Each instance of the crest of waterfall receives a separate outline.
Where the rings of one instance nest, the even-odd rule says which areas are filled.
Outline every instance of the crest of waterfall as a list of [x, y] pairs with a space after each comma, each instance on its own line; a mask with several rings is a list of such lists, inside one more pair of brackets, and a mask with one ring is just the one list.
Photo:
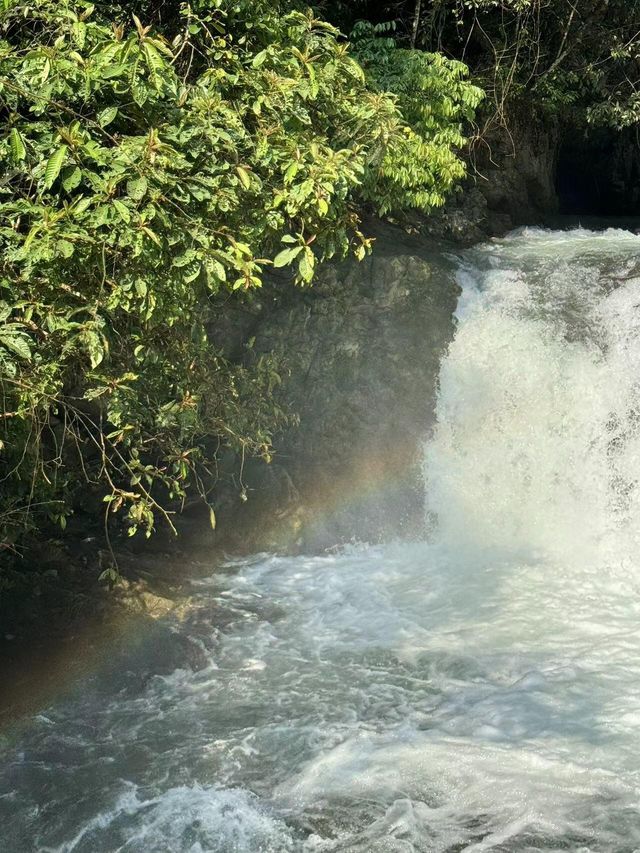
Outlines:
[[437, 518], [437, 540], [470, 556], [518, 553], [533, 560], [545, 555], [581, 562], [619, 560], [638, 551], [640, 531], [640, 238], [625, 231], [609, 231], [598, 234], [577, 229], [560, 236], [531, 228], [500, 242], [485, 245], [467, 254], [458, 277], [463, 288], [457, 333], [441, 369], [437, 430], [424, 451], [429, 513]]

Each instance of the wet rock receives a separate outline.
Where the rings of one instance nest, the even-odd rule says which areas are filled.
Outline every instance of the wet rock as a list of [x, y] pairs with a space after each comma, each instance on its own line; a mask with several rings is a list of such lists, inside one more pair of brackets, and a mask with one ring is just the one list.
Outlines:
[[275, 438], [276, 457], [271, 466], [257, 461], [246, 466], [243, 475], [248, 500], [231, 499], [217, 510], [221, 530], [234, 550], [316, 550], [353, 539], [376, 541], [396, 535], [413, 535], [422, 527], [421, 444], [432, 423], [439, 362], [454, 332], [454, 313], [458, 292], [451, 253], [454, 246], [373, 221], [366, 228], [377, 238], [373, 254], [362, 262], [349, 261], [325, 267], [312, 289], [298, 290], [278, 282], [279, 297], [252, 331], [257, 352], [284, 352], [292, 369], [282, 392], [283, 402], [299, 415], [300, 425]]
[[164, 616], [175, 608], [175, 603], [171, 600], [151, 592], [142, 585], [137, 583], [131, 583], [124, 581], [122, 589], [119, 594], [119, 599], [122, 605], [130, 612], [137, 612], [146, 614], [154, 618], [158, 618]]

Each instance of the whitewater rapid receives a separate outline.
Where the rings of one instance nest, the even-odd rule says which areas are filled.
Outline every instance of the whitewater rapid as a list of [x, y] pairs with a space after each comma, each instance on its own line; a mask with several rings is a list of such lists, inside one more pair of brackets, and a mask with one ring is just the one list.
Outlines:
[[441, 369], [436, 428], [424, 445], [426, 540], [375, 547], [355, 546], [322, 556], [284, 557], [265, 555], [230, 563], [222, 572], [193, 576], [189, 609], [166, 620], [177, 638], [198, 650], [200, 665], [154, 675], [152, 646], [142, 678], [138, 663], [95, 673], [0, 742], [0, 848], [4, 851], [222, 853], [537, 851], [640, 851], [640, 238], [630, 232], [526, 229], [466, 252], [459, 264], [460, 297], [457, 331]]

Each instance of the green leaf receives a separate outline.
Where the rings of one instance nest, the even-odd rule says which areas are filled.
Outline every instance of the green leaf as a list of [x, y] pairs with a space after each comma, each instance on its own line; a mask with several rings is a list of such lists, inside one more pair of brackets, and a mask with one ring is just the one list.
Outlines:
[[207, 270], [219, 281], [226, 282], [226, 271], [223, 265], [218, 261], [214, 259], [209, 259], [206, 263]]
[[215, 531], [217, 522], [215, 512], [213, 508], [214, 507], [209, 506], [209, 515], [210, 525], [213, 530]]
[[251, 179], [246, 169], [241, 166], [237, 166], [236, 171], [239, 177], [241, 182], [245, 189], [251, 189]]
[[92, 199], [88, 197], [81, 197], [73, 206], [73, 211], [77, 214], [81, 214], [85, 212], [91, 205]]
[[298, 163], [294, 161], [287, 168], [285, 172], [284, 179], [285, 184], [291, 183], [297, 174], [299, 167]]
[[12, 157], [15, 162], [20, 162], [26, 158], [26, 149], [23, 138], [20, 133], [16, 128], [11, 128], [9, 139]]
[[148, 188], [147, 179], [143, 176], [127, 181], [127, 193], [129, 197], [135, 201], [140, 201], [146, 193]]
[[143, 225], [141, 229], [142, 233], [146, 236], [156, 244], [156, 246], [162, 246], [162, 242], [156, 233], [156, 232], [151, 230], [148, 225]]
[[263, 64], [266, 59], [267, 55], [267, 50], [265, 49], [256, 54], [252, 61], [252, 66], [257, 69]]
[[274, 267], [279, 268], [284, 267], [291, 263], [300, 253], [304, 247], [299, 245], [294, 247], [283, 250], [275, 256], [273, 263]]
[[124, 222], [128, 224], [131, 219], [131, 214], [129, 208], [121, 201], [117, 199], [113, 199], [113, 204], [120, 217]]
[[175, 257], [172, 262], [172, 266], [179, 268], [186, 266], [192, 262], [197, 256], [196, 249], [190, 248], [182, 254]]
[[12, 332], [0, 329], [0, 344], [14, 353], [24, 360], [29, 360], [31, 357], [30, 341], [26, 334], [18, 332]]
[[149, 93], [146, 85], [141, 81], [139, 77], [134, 77], [131, 82], [131, 90], [134, 101], [140, 107], [144, 106], [144, 105], [148, 99]]
[[186, 283], [190, 283], [196, 279], [200, 275], [201, 269], [201, 265], [199, 261], [196, 261], [191, 264], [185, 268], [184, 280]]
[[161, 84], [159, 75], [164, 69], [165, 64], [157, 49], [146, 40], [143, 44], [143, 49], [149, 73], [149, 77], [156, 89], [160, 89]]
[[86, 38], [86, 24], [79, 21], [72, 24], [72, 32], [73, 38], [78, 48], [82, 49], [84, 46]]
[[151, 229], [147, 226], [143, 225], [141, 228], [142, 232], [158, 246], [161, 247], [161, 241], [157, 234]]
[[93, 400], [110, 392], [111, 389], [107, 386], [97, 386], [86, 390], [83, 396], [85, 400]]
[[91, 329], [86, 329], [82, 336], [90, 361], [91, 367], [94, 369], [102, 362], [105, 352], [103, 340], [99, 334]]
[[305, 251], [299, 262], [299, 272], [302, 278], [306, 282], [310, 282], [313, 277], [315, 264], [315, 257], [312, 251], [309, 247], [305, 247]]
[[98, 116], [97, 119], [99, 126], [103, 128], [109, 125], [116, 117], [118, 113], [118, 108], [114, 106], [108, 107], [101, 111]]
[[57, 247], [58, 251], [62, 257], [67, 258], [71, 257], [74, 253], [74, 244], [67, 240], [62, 239], [57, 241]]
[[68, 146], [63, 144], [49, 157], [45, 168], [43, 184], [44, 189], [49, 189], [57, 179], [67, 154]]
[[82, 179], [82, 172], [80, 168], [76, 166], [70, 166], [65, 168], [62, 174], [62, 185], [67, 192], [70, 192], [78, 186]]

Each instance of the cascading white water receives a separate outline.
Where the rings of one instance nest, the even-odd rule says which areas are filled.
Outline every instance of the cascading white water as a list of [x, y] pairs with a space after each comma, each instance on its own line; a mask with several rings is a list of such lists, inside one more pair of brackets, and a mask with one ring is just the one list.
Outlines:
[[609, 541], [614, 561], [620, 556], [623, 539], [630, 555], [636, 550], [640, 533], [640, 339], [640, 272], [637, 237], [627, 232], [608, 231], [598, 236], [580, 229], [560, 237], [531, 229], [497, 245], [489, 245], [469, 254], [461, 276], [465, 288], [460, 308], [461, 325], [442, 369], [438, 432], [427, 450], [428, 501], [438, 514], [440, 536], [456, 547], [468, 547], [473, 556], [481, 549], [518, 551], [524, 556], [554, 556], [575, 562], [600, 561]]
[[194, 582], [190, 613], [171, 624], [176, 636], [201, 650], [205, 666], [154, 677], [152, 649], [146, 676], [134, 668], [94, 676], [34, 720], [3, 748], [0, 790], [0, 848], [11, 853], [34, 850], [67, 853], [153, 851], [238, 853], [432, 851], [635, 851], [640, 845], [640, 237], [626, 232], [548, 232], [533, 228], [467, 252], [462, 262], [458, 330], [441, 370], [437, 429], [425, 448], [427, 511], [433, 529], [428, 543], [353, 548], [319, 557], [256, 557]]

